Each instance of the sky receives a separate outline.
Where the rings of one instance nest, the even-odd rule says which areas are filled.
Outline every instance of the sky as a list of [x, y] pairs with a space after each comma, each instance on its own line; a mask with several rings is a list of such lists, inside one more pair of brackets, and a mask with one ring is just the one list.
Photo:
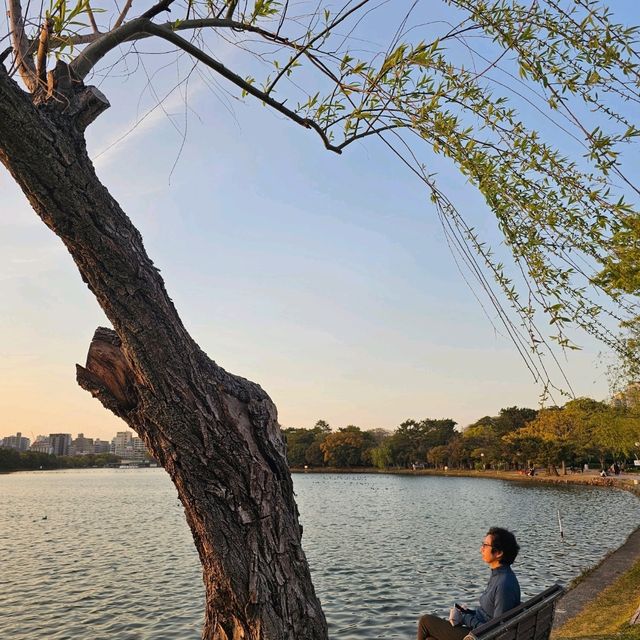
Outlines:
[[[258, 382], [276, 402], [282, 427], [311, 427], [321, 418], [335, 428], [353, 424], [366, 428], [394, 428], [406, 419], [451, 417], [462, 426], [512, 405], [537, 407], [541, 391], [508, 339], [495, 329], [458, 270], [423, 185], [376, 143], [353, 144], [342, 157], [326, 152], [317, 137], [252, 101], [241, 102], [229, 97], [222, 82], [213, 87], [195, 74], [189, 85], [188, 109], [180, 93], [173, 93], [160, 108], [140, 120], [154, 100], [142, 71], [130, 78], [112, 77], [101, 85], [113, 105], [87, 131], [88, 144], [99, 176], [138, 228], [188, 330], [209, 356], [225, 369]], [[65, 247], [38, 219], [5, 169], [0, 170], [0, 437], [20, 432], [27, 437], [61, 431], [108, 439], [126, 426], [76, 385], [74, 364], [83, 363], [95, 327], [109, 324], [80, 277]], [[563, 365], [576, 395], [604, 399], [609, 394], [605, 366], [600, 355], [604, 348], [586, 336], [578, 338], [584, 350], [570, 354]], [[450, 166], [439, 166], [439, 181], [476, 228], [495, 241], [497, 233], [481, 199]], [[171, 77], [157, 81], [171, 87]]]

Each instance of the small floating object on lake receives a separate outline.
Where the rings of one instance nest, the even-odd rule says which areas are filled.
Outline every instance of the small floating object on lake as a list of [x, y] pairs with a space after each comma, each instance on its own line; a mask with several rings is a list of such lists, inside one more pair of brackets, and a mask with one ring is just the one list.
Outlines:
[[560, 511], [558, 508], [557, 513], [559, 526], [560, 534], [561, 539], [564, 541], [564, 536], [562, 523]]
[[47, 520], [47, 515], [46, 515], [42, 517], [42, 520]]

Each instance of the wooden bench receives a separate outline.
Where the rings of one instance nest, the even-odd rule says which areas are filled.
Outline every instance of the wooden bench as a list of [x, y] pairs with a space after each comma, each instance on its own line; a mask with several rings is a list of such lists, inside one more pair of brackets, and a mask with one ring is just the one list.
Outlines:
[[562, 586], [556, 584], [525, 602], [498, 617], [494, 618], [472, 630], [463, 640], [548, 640], [551, 631], [556, 602], [564, 593]]

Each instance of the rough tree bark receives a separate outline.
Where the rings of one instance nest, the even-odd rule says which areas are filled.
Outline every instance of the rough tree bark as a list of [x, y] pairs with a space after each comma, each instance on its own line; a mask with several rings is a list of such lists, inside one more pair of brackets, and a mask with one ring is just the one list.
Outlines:
[[[138, 433], [169, 474], [178, 491], [202, 564], [207, 598], [203, 638], [218, 640], [319, 640], [327, 638], [326, 622], [314, 590], [301, 544], [301, 528], [274, 404], [258, 385], [224, 371], [204, 353], [186, 331], [166, 291], [161, 276], [145, 252], [140, 234], [97, 177], [85, 148], [84, 127], [107, 105], [103, 98], [81, 83], [67, 83], [65, 96], [52, 92], [33, 101], [9, 76], [0, 63], [0, 159], [15, 178], [39, 217], [64, 242], [81, 274], [115, 329], [98, 329], [90, 348], [86, 366], [77, 368], [77, 381]], [[55, 71], [63, 78], [63, 66]]]

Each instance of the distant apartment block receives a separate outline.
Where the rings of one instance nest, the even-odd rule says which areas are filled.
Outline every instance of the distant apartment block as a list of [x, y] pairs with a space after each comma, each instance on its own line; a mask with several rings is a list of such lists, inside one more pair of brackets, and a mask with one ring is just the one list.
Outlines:
[[123, 459], [132, 460], [143, 460], [149, 458], [144, 444], [142, 440], [131, 432], [118, 432], [111, 442], [111, 452], [115, 455]]
[[34, 443], [30, 447], [30, 451], [41, 453], [50, 454], [52, 453], [52, 449], [49, 436], [38, 435]]
[[612, 397], [612, 405], [619, 408], [628, 409], [636, 409], [640, 407], [640, 382], [630, 382], [624, 390], [617, 393]]
[[72, 440], [70, 450], [70, 455], [86, 455], [95, 453], [94, 440], [91, 438], [85, 438], [83, 433], [79, 433], [76, 439]]
[[15, 449], [19, 451], [26, 451], [29, 449], [30, 441], [28, 438], [22, 436], [21, 432], [17, 432], [16, 436], [10, 436], [3, 438], [0, 443], [0, 447], [4, 448]]
[[94, 454], [107, 454], [111, 452], [111, 442], [103, 440], [97, 438], [93, 440], [94, 448]]
[[50, 434], [49, 437], [50, 445], [52, 450], [51, 453], [56, 456], [69, 456], [72, 439], [71, 434], [59, 433], [61, 434]]
[[133, 437], [132, 441], [133, 459], [138, 460], [143, 460], [148, 457], [147, 450], [145, 445], [142, 439], [138, 437]]

